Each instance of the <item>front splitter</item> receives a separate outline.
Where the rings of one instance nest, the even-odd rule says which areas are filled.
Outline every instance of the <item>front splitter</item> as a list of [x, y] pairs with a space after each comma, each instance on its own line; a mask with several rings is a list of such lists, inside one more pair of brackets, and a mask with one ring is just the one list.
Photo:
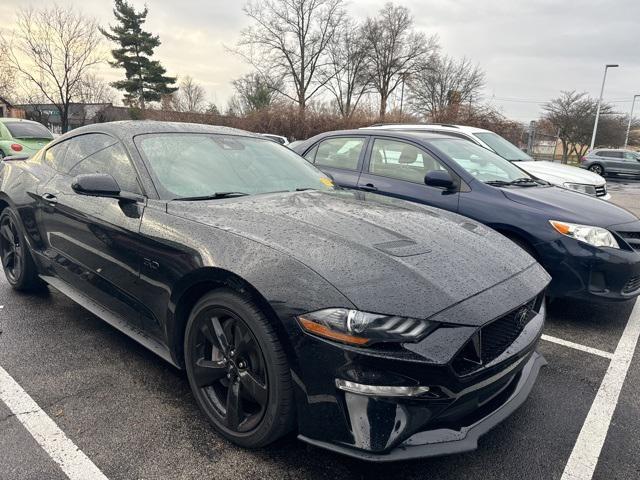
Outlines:
[[429, 440], [426, 444], [420, 437], [424, 437], [425, 432], [420, 432], [414, 435], [392, 450], [385, 453], [375, 453], [321, 441], [298, 435], [299, 439], [312, 445], [361, 460], [373, 462], [389, 462], [425, 458], [460, 453], [477, 449], [479, 438], [511, 415], [526, 401], [536, 381], [540, 370], [547, 362], [540, 353], [534, 352], [522, 369], [518, 382], [511, 396], [499, 407], [486, 416], [471, 425], [463, 427], [459, 430], [443, 429], [428, 432]]

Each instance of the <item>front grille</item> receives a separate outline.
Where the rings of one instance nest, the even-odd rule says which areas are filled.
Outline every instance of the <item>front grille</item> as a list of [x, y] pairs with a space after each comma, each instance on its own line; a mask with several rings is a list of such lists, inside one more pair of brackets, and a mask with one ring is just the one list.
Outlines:
[[636, 250], [640, 250], [640, 232], [617, 232], [632, 248]]
[[[453, 361], [452, 366], [458, 375], [467, 375], [482, 368], [500, 356], [517, 339], [531, 319], [535, 317], [543, 300], [543, 293], [539, 296], [505, 315], [482, 327], [478, 333], [479, 340], [474, 336], [465, 346]], [[478, 357], [476, 343], [480, 345], [480, 354]]]
[[639, 275], [632, 277], [625, 285], [622, 291], [623, 294], [629, 294], [634, 293], [638, 290], [640, 289], [640, 275]]
[[607, 190], [606, 185], [597, 185], [595, 186], [596, 196], [599, 197], [606, 196], [607, 192]]

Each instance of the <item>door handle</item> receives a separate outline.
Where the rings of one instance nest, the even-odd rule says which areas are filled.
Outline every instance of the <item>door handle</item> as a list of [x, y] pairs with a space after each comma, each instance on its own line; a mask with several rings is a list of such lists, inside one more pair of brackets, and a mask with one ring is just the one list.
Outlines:
[[368, 184], [362, 185], [359, 187], [363, 190], [370, 191], [376, 191], [378, 190], [376, 186], [375, 188], [375, 185], [371, 183], [366, 183]]
[[54, 195], [50, 193], [44, 193], [42, 196], [42, 197], [47, 203], [52, 204], [56, 204], [57, 202], [57, 197]]

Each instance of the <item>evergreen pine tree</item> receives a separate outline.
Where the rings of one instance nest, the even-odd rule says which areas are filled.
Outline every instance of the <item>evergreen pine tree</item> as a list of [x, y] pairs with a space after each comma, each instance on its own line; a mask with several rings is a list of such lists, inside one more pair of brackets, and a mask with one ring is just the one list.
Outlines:
[[125, 80], [118, 81], [111, 84], [114, 88], [125, 92], [124, 98], [125, 104], [145, 109], [147, 102], [159, 102], [164, 95], [168, 95], [176, 91], [178, 87], [171, 87], [176, 81], [176, 77], [169, 77], [165, 75], [166, 71], [162, 66], [159, 61], [151, 59], [155, 48], [161, 44], [159, 37], [143, 30], [142, 26], [146, 20], [148, 8], [138, 12], [125, 0], [115, 0], [114, 14], [118, 25], [108, 27], [110, 31], [100, 28], [101, 33], [110, 40], [119, 44], [119, 47], [111, 51], [114, 61], [109, 62], [114, 68], [125, 68]]

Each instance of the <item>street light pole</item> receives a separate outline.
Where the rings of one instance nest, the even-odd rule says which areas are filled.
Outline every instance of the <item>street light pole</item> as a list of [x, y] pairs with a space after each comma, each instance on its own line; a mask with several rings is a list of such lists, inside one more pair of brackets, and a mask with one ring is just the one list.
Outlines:
[[636, 98], [640, 98], [640, 94], [636, 94], [638, 95], [634, 95], [632, 102], [631, 110], [625, 139], [624, 148], [626, 148], [628, 144], [629, 135], [630, 133], [630, 129], [633, 117], [635, 102]]
[[590, 147], [590, 151], [593, 150], [595, 141], [601, 106], [605, 84], [607, 72], [608, 68], [614, 68], [620, 66], [617, 64], [606, 64], [605, 68], [601, 90], [597, 108], [595, 120], [591, 142]]

